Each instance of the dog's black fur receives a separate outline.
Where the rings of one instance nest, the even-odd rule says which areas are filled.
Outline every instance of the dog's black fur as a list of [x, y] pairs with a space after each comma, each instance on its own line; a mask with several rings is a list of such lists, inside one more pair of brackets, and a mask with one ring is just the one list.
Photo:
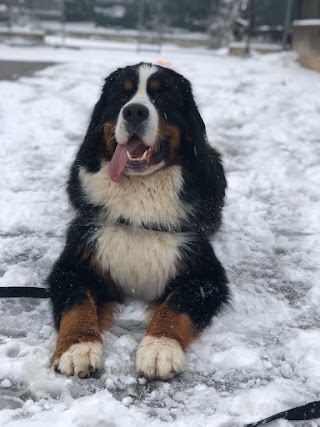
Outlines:
[[[226, 186], [226, 182], [220, 156], [208, 143], [205, 126], [196, 106], [189, 81], [172, 70], [157, 66], [155, 77], [161, 82], [161, 90], [155, 94], [148, 88], [148, 95], [157, 109], [160, 119], [177, 127], [180, 131], [180, 149], [175, 159], [168, 160], [165, 167], [169, 168], [173, 165], [180, 165], [182, 170], [183, 186], [179, 196], [182, 201], [193, 207], [192, 213], [171, 230], [160, 224], [141, 224], [141, 227], [161, 232], [189, 232], [195, 237], [189, 248], [181, 249], [184, 270], [172, 279], [157, 302], [164, 301], [168, 295], [173, 293], [168, 305], [175, 311], [187, 314], [192, 320], [199, 332], [209, 324], [212, 318], [228, 300], [229, 294], [225, 271], [216, 256], [210, 243], [210, 239], [220, 226]], [[79, 168], [84, 167], [89, 173], [97, 173], [101, 167], [101, 160], [111, 160], [111, 155], [106, 151], [103, 130], [104, 123], [115, 123], [121, 109], [130, 99], [137, 89], [139, 64], [117, 70], [106, 79], [101, 96], [94, 109], [86, 135], [72, 166], [68, 184], [68, 195], [75, 212], [75, 217], [68, 230], [65, 247], [60, 257], [54, 266], [48, 280], [56, 326], [58, 329], [62, 314], [82, 303], [89, 291], [98, 305], [108, 301], [124, 302], [126, 296], [118, 285], [111, 277], [101, 275], [99, 269], [95, 269], [90, 261], [94, 255], [96, 246], [93, 236], [99, 224], [98, 218], [105, 207], [92, 205], [84, 193], [79, 175]], [[124, 227], [131, 227], [130, 219], [124, 212], [117, 222]], [[124, 92], [122, 87], [125, 80], [129, 80], [134, 85], [131, 93]]]

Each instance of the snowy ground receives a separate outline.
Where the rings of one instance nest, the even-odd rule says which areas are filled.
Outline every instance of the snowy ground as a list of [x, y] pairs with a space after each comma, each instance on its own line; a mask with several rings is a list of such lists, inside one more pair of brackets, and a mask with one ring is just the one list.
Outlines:
[[[229, 186], [223, 228], [213, 243], [229, 275], [233, 296], [232, 307], [225, 310], [190, 351], [188, 368], [181, 376], [169, 382], [146, 382], [137, 378], [134, 369], [135, 350], [146, 326], [142, 305], [135, 304], [123, 309], [115, 326], [105, 337], [105, 367], [96, 377], [85, 380], [64, 378], [49, 368], [49, 360], [54, 347], [55, 337], [48, 301], [0, 300], [0, 425], [8, 427], [48, 427], [157, 426], [161, 425], [219, 427], [250, 422], [279, 411], [320, 398], [320, 261], [319, 257], [320, 209], [320, 75], [300, 68], [289, 53], [243, 59], [201, 51], [172, 49], [163, 53], [162, 59], [171, 61], [173, 67], [191, 79], [198, 104], [206, 123], [210, 140], [223, 154]], [[66, 203], [65, 186], [69, 166], [85, 132], [91, 110], [98, 96], [104, 77], [116, 67], [145, 60], [154, 62], [157, 54], [102, 50], [66, 51], [47, 48], [17, 49], [1, 48], [1, 57], [67, 61], [16, 82], [0, 82], [0, 155], [1, 159], [0, 204], [0, 286], [40, 286], [62, 247], [65, 229], [70, 216]], [[280, 421], [277, 426], [292, 426], [290, 422]]]

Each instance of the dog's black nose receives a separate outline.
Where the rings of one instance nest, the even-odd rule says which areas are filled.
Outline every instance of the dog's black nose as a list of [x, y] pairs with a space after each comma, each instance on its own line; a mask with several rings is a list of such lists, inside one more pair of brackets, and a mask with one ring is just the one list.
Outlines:
[[123, 110], [123, 115], [124, 119], [134, 127], [141, 123], [147, 119], [149, 115], [149, 111], [148, 108], [141, 104], [137, 103], [133, 103], [126, 106]]

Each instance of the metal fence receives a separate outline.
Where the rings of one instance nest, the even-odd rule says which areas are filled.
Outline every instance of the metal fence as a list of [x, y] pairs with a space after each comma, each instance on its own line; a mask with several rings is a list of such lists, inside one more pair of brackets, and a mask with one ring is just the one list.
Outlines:
[[[154, 44], [160, 46], [167, 36], [174, 33], [174, 29], [168, 25], [169, 12], [161, 0], [7, 0], [0, 0], [0, 19], [2, 29], [5, 25], [10, 33], [28, 27], [29, 33], [39, 31], [45, 34], [54, 32], [63, 36], [61, 40], [65, 40], [66, 28], [66, 21], [68, 21], [68, 33], [71, 34], [69, 21], [86, 20], [91, 22], [91, 34], [88, 30], [88, 36], [101, 35], [103, 26], [109, 28], [109, 35], [113, 30], [118, 35], [121, 29], [133, 28], [132, 39], [137, 41], [138, 45], [144, 40], [149, 44]], [[292, 19], [301, 18], [304, 2], [300, 0], [236, 0], [232, 1], [220, 0], [212, 0], [207, 14], [206, 43], [208, 47], [216, 48], [227, 43], [233, 35], [236, 40], [245, 40], [250, 36], [261, 41], [282, 42], [284, 47], [290, 39]], [[129, 18], [130, 26], [126, 25]]]
[[4, 4], [6, 7], [6, 14], [9, 25], [13, 26], [14, 24], [18, 25], [22, 25], [26, 23], [31, 24], [35, 24], [42, 20], [55, 20], [60, 22], [64, 20], [64, 16], [65, 4], [64, 0], [7, 0]]

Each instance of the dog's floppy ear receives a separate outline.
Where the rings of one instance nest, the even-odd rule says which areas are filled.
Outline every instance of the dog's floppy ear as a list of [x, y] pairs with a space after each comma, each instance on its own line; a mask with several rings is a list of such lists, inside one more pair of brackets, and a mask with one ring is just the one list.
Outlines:
[[187, 138], [190, 143], [194, 146], [196, 150], [199, 154], [206, 150], [208, 144], [207, 139], [206, 128], [201, 116], [199, 112], [192, 92], [192, 88], [190, 82], [186, 79], [184, 79], [184, 93], [185, 111], [185, 115], [187, 123]]
[[110, 91], [112, 90], [112, 86], [117, 77], [118, 69], [106, 78], [100, 98], [94, 108], [91, 118], [84, 140], [79, 149], [72, 171], [71, 175], [77, 177], [79, 164], [80, 165], [86, 166], [87, 170], [91, 172], [97, 172], [101, 165], [100, 156], [104, 138], [103, 133], [103, 117], [107, 104], [108, 106]]
[[104, 109], [103, 107], [106, 105], [109, 93], [109, 92], [119, 70], [117, 70], [112, 73], [105, 79], [105, 83], [103, 87], [101, 95], [99, 100], [96, 104], [93, 111], [88, 129], [87, 131], [88, 133], [95, 129], [100, 125], [101, 125], [101, 121]]

